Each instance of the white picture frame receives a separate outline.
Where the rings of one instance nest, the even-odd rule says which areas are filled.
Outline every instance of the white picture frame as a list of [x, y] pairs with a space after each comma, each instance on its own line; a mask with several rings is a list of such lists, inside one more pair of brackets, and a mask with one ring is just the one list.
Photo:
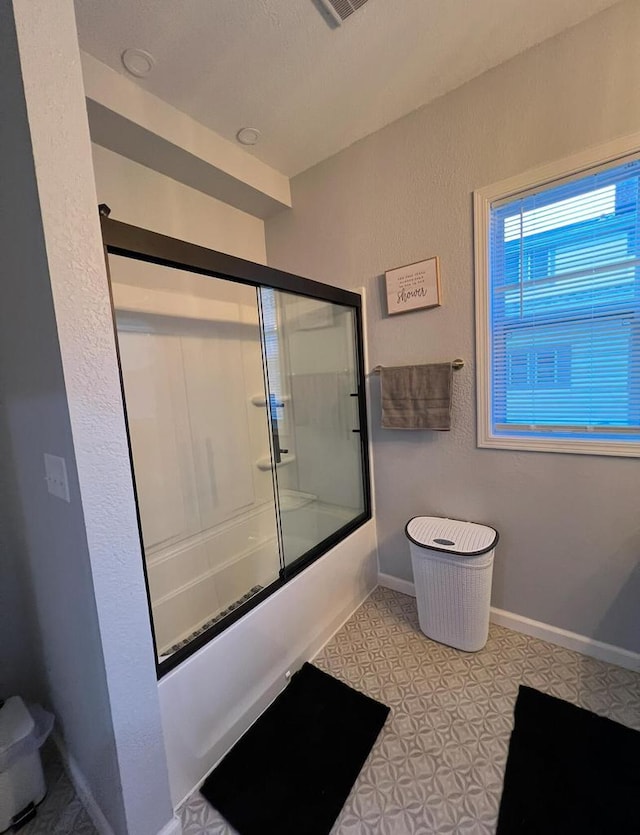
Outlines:
[[428, 259], [392, 269], [385, 272], [388, 314], [392, 315], [419, 309], [433, 308], [441, 305], [441, 292], [439, 258], [435, 256]]

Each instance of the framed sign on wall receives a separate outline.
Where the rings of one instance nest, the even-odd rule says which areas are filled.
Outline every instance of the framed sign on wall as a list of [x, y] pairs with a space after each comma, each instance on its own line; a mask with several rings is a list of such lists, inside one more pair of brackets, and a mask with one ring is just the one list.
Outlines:
[[385, 275], [388, 311], [390, 315], [418, 309], [437, 307], [441, 305], [441, 294], [439, 260], [437, 256], [429, 259], [386, 271]]

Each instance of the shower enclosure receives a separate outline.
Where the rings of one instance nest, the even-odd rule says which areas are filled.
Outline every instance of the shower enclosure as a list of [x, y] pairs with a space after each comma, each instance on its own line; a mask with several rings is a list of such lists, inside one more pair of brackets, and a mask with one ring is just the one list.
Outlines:
[[104, 218], [102, 224], [110, 277], [114, 317], [144, 561], [159, 673], [163, 674], [255, 606], [371, 517], [360, 307], [361, 296]]

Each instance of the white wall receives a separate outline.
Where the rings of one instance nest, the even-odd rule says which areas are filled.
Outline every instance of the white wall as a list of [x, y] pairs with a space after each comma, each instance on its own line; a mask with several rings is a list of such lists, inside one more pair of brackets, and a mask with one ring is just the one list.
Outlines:
[[[640, 650], [637, 614], [640, 595], [638, 496], [638, 465], [636, 460], [476, 449], [475, 441], [472, 190], [543, 163], [640, 128], [640, 87], [634, 80], [640, 75], [640, 5], [632, 0], [614, 7], [515, 58], [293, 179], [293, 210], [266, 221], [269, 265], [350, 287], [367, 285], [370, 364], [394, 365], [464, 358], [465, 368], [454, 376], [453, 424], [451, 433], [373, 431], [381, 571], [404, 579], [411, 578], [409, 552], [402, 532], [407, 518], [420, 513], [447, 515], [495, 524], [501, 534], [495, 572], [493, 602], [497, 607], [632, 650]], [[383, 291], [383, 271], [434, 255], [440, 255], [444, 304], [440, 309], [387, 317]], [[379, 382], [374, 380], [374, 426], [379, 426]]]
[[93, 143], [93, 159], [98, 201], [109, 205], [114, 219], [260, 263], [266, 262], [263, 221], [118, 154]]
[[140, 84], [107, 66], [90, 55], [82, 53], [82, 69], [92, 138], [99, 145], [134, 160], [182, 183], [258, 217], [265, 217], [291, 205], [289, 179], [248, 152], [236, 142], [226, 139], [152, 94]]
[[[1, 372], [5, 401], [6, 434], [17, 495], [10, 522], [18, 557], [27, 570], [43, 658], [43, 697], [56, 714], [60, 732], [72, 764], [115, 834], [155, 835], [172, 817], [162, 743], [157, 690], [131, 486], [130, 473], [90, 155], [90, 146], [72, 1], [1, 4], [0, 8], [2, 141], [0, 207], [3, 260], [3, 302], [0, 308]], [[46, 493], [42, 455], [46, 451], [66, 458], [70, 495], [69, 504]], [[23, 627], [19, 621], [8, 625], [11, 630]]]

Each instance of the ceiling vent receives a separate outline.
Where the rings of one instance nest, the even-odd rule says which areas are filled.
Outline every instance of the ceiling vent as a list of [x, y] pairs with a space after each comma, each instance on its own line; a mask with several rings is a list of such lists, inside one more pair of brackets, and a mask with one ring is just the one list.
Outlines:
[[342, 22], [363, 6], [368, 0], [312, 0], [328, 24], [333, 28], [340, 26]]

